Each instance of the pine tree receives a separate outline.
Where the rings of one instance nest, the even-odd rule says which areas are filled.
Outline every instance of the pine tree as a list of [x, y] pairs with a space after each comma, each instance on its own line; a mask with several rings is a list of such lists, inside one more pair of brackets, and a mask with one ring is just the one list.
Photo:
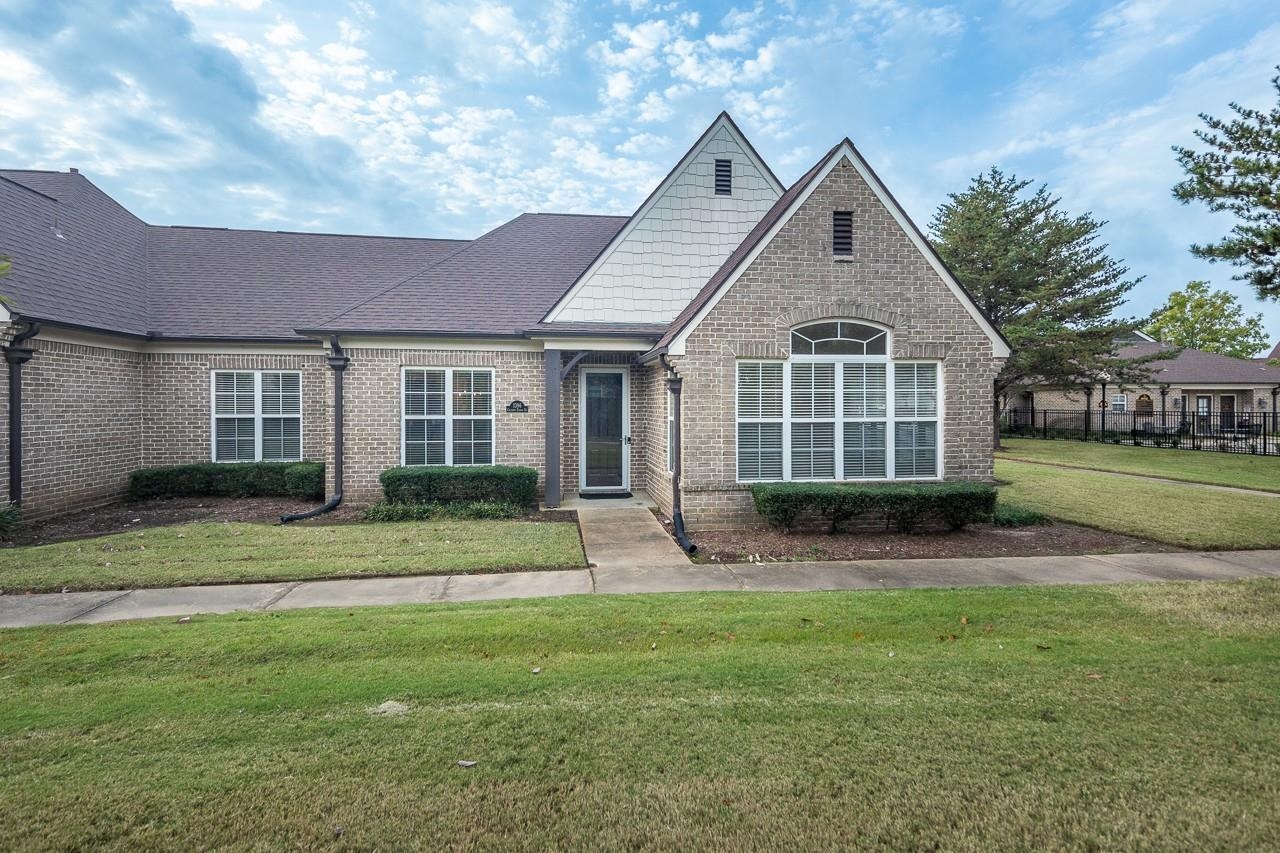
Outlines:
[[1024, 192], [1032, 183], [994, 168], [974, 178], [964, 192], [950, 194], [931, 221], [931, 234], [937, 251], [1012, 346], [1013, 352], [995, 381], [993, 407], [997, 423], [1010, 389], [1021, 384], [1077, 387], [1097, 376], [1114, 382], [1139, 381], [1147, 375], [1138, 362], [1118, 359], [1114, 354], [1116, 340], [1135, 331], [1140, 321], [1112, 316], [1140, 279], [1125, 279], [1129, 270], [1107, 254], [1108, 247], [1099, 241], [1102, 223], [1089, 215], [1069, 216], [1043, 185], [1028, 195]]
[[[1174, 186], [1173, 195], [1185, 204], [1194, 200], [1204, 202], [1212, 212], [1231, 212], [1239, 220], [1228, 236], [1215, 244], [1191, 246], [1194, 255], [1247, 269], [1235, 278], [1250, 282], [1260, 298], [1280, 299], [1280, 99], [1270, 111], [1247, 109], [1232, 101], [1229, 106], [1237, 117], [1227, 122], [1202, 113], [1200, 117], [1208, 129], [1197, 129], [1195, 135], [1212, 150], [1201, 152], [1176, 145], [1174, 149], [1188, 178]], [[1280, 73], [1271, 81], [1280, 96]]]

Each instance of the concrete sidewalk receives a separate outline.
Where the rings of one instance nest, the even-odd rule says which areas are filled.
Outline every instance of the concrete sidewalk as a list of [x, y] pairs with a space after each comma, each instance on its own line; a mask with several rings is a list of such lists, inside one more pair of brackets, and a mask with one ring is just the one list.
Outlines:
[[1097, 555], [1093, 556], [901, 560], [710, 565], [615, 565], [583, 570], [232, 585], [30, 595], [0, 595], [0, 627], [85, 623], [243, 611], [276, 611], [304, 608], [436, 603], [600, 593], [645, 593], [699, 591], [805, 591], [1008, 585], [1081, 584], [1178, 580], [1218, 580], [1264, 576], [1280, 578], [1280, 551], [1245, 551], [1241, 552]]

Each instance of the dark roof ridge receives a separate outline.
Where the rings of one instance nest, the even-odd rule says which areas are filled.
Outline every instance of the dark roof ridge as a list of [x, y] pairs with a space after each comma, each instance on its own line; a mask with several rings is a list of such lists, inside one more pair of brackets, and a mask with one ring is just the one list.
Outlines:
[[[0, 174], [0, 180], [19, 188], [27, 192], [53, 202], [56, 204], [62, 204], [59, 200], [24, 184]], [[37, 171], [35, 170], [2, 170], [5, 171]]]
[[502, 229], [524, 217], [535, 214], [523, 213], [497, 226], [463, 245], [432, 263], [389, 285], [385, 288], [355, 302], [338, 312], [326, 318], [316, 325], [321, 326], [326, 326], [330, 323], [373, 300], [389, 293], [445, 262], [467, 251]]
[[548, 211], [534, 211], [526, 212], [521, 215], [544, 216], [576, 217], [602, 219], [620, 219], [625, 220], [630, 218], [630, 214], [606, 214]]
[[452, 238], [405, 236], [374, 234], [360, 234], [341, 232], [300, 231], [276, 229], [241, 228], [225, 226], [180, 225], [176, 224], [162, 225], [147, 224], [149, 228], [157, 228], [238, 233], [278, 234], [323, 237], [346, 237], [363, 239], [410, 240], [422, 241], [470, 243], [469, 238]]

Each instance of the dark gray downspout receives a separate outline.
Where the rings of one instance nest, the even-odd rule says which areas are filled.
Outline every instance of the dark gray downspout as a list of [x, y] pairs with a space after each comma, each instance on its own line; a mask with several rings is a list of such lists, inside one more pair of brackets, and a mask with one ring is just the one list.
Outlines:
[[334, 510], [343, 500], [344, 418], [344, 373], [350, 361], [342, 349], [337, 335], [332, 335], [331, 340], [331, 353], [327, 359], [329, 367], [333, 370], [334, 382], [334, 494], [326, 503], [319, 507], [303, 513], [284, 515], [280, 520], [282, 524], [318, 516]]
[[674, 536], [677, 542], [685, 552], [691, 555], [697, 552], [697, 546], [691, 541], [686, 533], [682, 510], [680, 486], [682, 471], [681, 419], [682, 379], [676, 374], [665, 353], [659, 356], [668, 373], [667, 388], [672, 397], [673, 412], [672, 451], [672, 517]]
[[22, 365], [31, 359], [35, 352], [34, 348], [23, 345], [41, 331], [39, 323], [28, 323], [26, 329], [20, 333], [4, 348], [8, 369], [9, 467], [9, 501], [16, 506], [21, 506], [22, 500]]

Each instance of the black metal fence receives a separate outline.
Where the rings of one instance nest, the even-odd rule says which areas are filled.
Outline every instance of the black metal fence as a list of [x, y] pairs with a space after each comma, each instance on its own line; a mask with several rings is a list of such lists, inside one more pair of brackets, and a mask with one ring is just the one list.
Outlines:
[[1091, 441], [1111, 444], [1264, 455], [1280, 455], [1280, 423], [1275, 412], [1236, 412], [1232, 410], [1120, 412], [1107, 409], [1085, 410], [1055, 410], [1013, 408], [1006, 410], [1001, 422], [1002, 436], [1066, 440]]

